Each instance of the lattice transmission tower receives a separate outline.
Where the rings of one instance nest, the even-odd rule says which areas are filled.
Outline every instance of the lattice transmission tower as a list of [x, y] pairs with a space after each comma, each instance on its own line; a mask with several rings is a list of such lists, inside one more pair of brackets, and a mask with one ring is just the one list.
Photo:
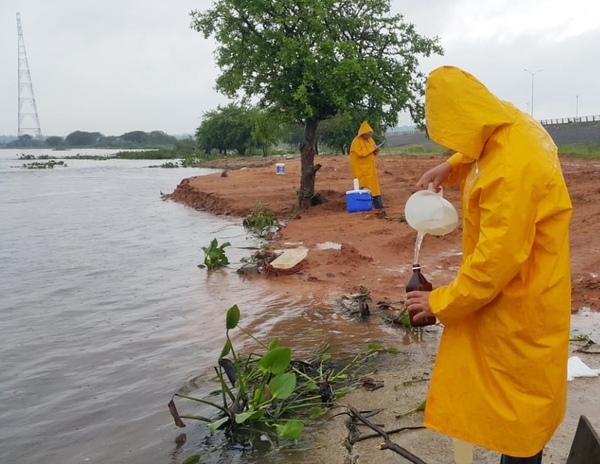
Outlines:
[[38, 139], [42, 139], [42, 134], [33, 89], [22, 31], [20, 13], [16, 12], [18, 36], [18, 137], [20, 138], [24, 135], [30, 135]]

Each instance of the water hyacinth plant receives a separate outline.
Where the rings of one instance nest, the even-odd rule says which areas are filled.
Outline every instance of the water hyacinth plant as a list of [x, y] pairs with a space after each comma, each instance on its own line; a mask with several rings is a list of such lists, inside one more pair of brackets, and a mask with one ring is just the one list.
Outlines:
[[[274, 447], [280, 446], [280, 440], [294, 441], [300, 438], [307, 422], [318, 418], [327, 412], [335, 400], [343, 396], [356, 387], [360, 381], [357, 375], [367, 359], [381, 349], [377, 346], [370, 347], [368, 352], [357, 355], [348, 363], [336, 366], [331, 361], [331, 356], [325, 353], [317, 354], [311, 362], [292, 359], [291, 348], [280, 346], [277, 338], [266, 345], [238, 326], [240, 311], [236, 304], [226, 312], [226, 340], [215, 367], [216, 377], [219, 387], [206, 398], [199, 398], [178, 392], [170, 399], [169, 408], [177, 426], [185, 427], [183, 419], [199, 420], [206, 423], [210, 431], [222, 430], [230, 443], [250, 446], [266, 440]], [[229, 332], [236, 328], [256, 341], [265, 352], [242, 355], [235, 350]], [[175, 398], [186, 399], [212, 407], [217, 413], [216, 417], [207, 417], [194, 414], [180, 414], [175, 403]]]
[[209, 269], [214, 269], [228, 265], [229, 261], [224, 250], [226, 247], [231, 246], [230, 242], [225, 242], [220, 245], [215, 237], [208, 247], [201, 247], [205, 254], [204, 265]]

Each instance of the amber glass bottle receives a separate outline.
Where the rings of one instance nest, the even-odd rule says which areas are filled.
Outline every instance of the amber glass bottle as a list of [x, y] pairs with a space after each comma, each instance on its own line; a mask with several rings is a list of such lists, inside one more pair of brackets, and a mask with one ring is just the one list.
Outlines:
[[[431, 291], [433, 288], [432, 284], [427, 280], [421, 272], [421, 268], [419, 264], [413, 264], [413, 273], [406, 286], [406, 292], [417, 291]], [[435, 324], [437, 320], [435, 317], [428, 317], [417, 322], [413, 322], [413, 316], [419, 311], [409, 311], [410, 325], [415, 327]]]

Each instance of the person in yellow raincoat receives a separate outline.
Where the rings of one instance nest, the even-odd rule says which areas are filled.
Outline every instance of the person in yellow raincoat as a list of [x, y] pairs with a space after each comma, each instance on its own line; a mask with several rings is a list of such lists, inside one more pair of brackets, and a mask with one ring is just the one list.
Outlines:
[[366, 188], [370, 190], [373, 198], [373, 206], [379, 209], [383, 208], [383, 205], [376, 167], [375, 157], [378, 155], [379, 151], [372, 136], [373, 130], [365, 120], [359, 128], [358, 134], [353, 140], [350, 147], [350, 161], [353, 177], [358, 179], [360, 188]]
[[426, 405], [424, 425], [429, 428], [502, 454], [501, 463], [541, 464], [542, 451], [563, 419], [566, 407], [568, 350], [570, 329], [571, 299], [569, 229], [572, 207], [554, 142], [539, 123], [513, 105], [496, 97], [472, 75], [458, 68], [445, 66], [431, 72], [426, 83], [425, 102], [426, 123], [431, 140], [456, 152], [445, 162], [426, 172], [416, 185], [425, 190], [431, 181], [437, 191], [440, 185], [460, 184], [463, 216], [462, 263], [455, 278], [447, 285], [428, 292], [407, 293], [407, 308], [420, 312], [414, 319], [436, 316], [444, 326]]

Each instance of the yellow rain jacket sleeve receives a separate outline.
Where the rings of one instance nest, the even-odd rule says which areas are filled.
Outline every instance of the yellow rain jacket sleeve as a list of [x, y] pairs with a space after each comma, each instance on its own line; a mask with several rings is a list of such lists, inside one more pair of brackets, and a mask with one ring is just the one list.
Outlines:
[[426, 123], [432, 141], [458, 152], [448, 160], [453, 170], [447, 183], [459, 183], [461, 190], [463, 221], [462, 263], [455, 279], [447, 286], [434, 290], [429, 297], [430, 308], [444, 325], [425, 413], [425, 425], [435, 430], [498, 452], [517, 457], [531, 457], [543, 448], [563, 419], [566, 406], [568, 345], [569, 341], [571, 305], [570, 291], [569, 226], [572, 208], [554, 143], [541, 125], [509, 103], [500, 100], [470, 74], [453, 67], [441, 67], [431, 73], [426, 84]]
[[375, 158], [376, 142], [370, 137], [366, 141], [361, 135], [374, 131], [367, 122], [363, 122], [360, 127], [357, 135], [353, 140], [350, 147], [350, 161], [353, 177], [359, 179], [359, 186], [368, 188], [371, 192], [372, 196], [377, 196], [381, 195], [376, 166]]

